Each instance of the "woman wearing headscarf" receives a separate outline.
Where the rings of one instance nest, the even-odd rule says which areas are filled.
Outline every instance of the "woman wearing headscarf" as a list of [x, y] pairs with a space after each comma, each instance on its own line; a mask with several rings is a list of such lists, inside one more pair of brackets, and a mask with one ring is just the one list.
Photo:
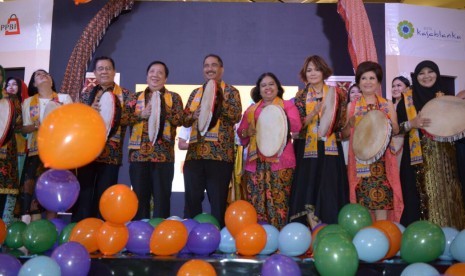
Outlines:
[[[5, 126], [5, 139], [0, 146], [0, 218], [4, 217], [11, 220], [14, 204], [7, 204], [8, 195], [17, 195], [19, 190], [19, 183], [17, 153], [16, 141], [13, 134], [15, 130], [20, 129], [22, 125], [21, 106], [20, 102], [16, 95], [7, 93], [8, 92], [4, 89], [5, 79], [5, 71], [1, 65], [0, 68], [0, 100], [5, 103], [9, 104], [12, 108], [12, 113], [10, 114], [5, 113], [6, 110], [1, 110], [0, 120], [5, 121], [11, 116], [10, 124]], [[5, 208], [8, 209], [5, 213]]]
[[277, 154], [273, 156], [269, 157], [264, 156], [257, 147], [257, 131], [255, 127], [258, 119], [261, 115], [264, 108], [270, 105], [280, 106], [286, 115], [288, 123], [288, 130], [291, 132], [297, 132], [301, 130], [301, 125], [298, 112], [292, 101], [283, 100], [283, 96], [284, 90], [276, 76], [272, 73], [264, 73], [258, 79], [252, 93], [252, 98], [256, 103], [248, 108], [244, 114], [236, 133], [240, 138], [242, 145], [248, 146], [248, 154], [245, 166], [245, 170], [242, 181], [247, 187], [247, 200], [255, 207], [259, 220], [266, 222], [280, 229], [287, 223], [288, 203], [295, 164], [295, 156], [290, 137], [290, 135], [288, 135], [281, 155]]
[[421, 111], [427, 102], [444, 94], [440, 79], [440, 72], [437, 64], [426, 59], [417, 65], [412, 76], [412, 89], [406, 92], [396, 108], [400, 124], [400, 133], [404, 134], [405, 139], [400, 171], [403, 194], [406, 204], [402, 218], [401, 223], [406, 225], [421, 219], [428, 220], [441, 226], [448, 226], [463, 229], [465, 225], [465, 210], [460, 183], [458, 178], [455, 147], [450, 142], [436, 142], [424, 135], [424, 128], [429, 126], [431, 120], [422, 115]]

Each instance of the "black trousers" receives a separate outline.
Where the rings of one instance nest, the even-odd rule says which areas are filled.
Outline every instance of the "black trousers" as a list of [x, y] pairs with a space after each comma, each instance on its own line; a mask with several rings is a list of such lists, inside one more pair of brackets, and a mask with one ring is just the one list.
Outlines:
[[170, 202], [172, 183], [174, 176], [174, 162], [131, 162], [129, 169], [130, 178], [132, 187], [138, 198], [139, 202], [138, 211], [134, 219], [135, 220], [150, 218], [150, 200], [152, 195], [154, 204], [153, 217], [157, 217], [166, 218], [170, 216]]
[[224, 217], [227, 205], [228, 188], [232, 175], [234, 163], [230, 162], [210, 160], [187, 160], [184, 165], [185, 204], [184, 213], [185, 218], [192, 218], [201, 213], [202, 213], [202, 203], [204, 196], [204, 191], [206, 189], [211, 208], [211, 213], [219, 222], [222, 228], [224, 225]]
[[77, 178], [80, 184], [80, 191], [78, 199], [73, 209], [72, 221], [77, 222], [83, 219], [91, 217], [96, 217], [101, 218], [99, 210], [99, 200], [104, 191], [111, 186], [117, 184], [118, 180], [118, 175], [120, 166], [118, 165], [107, 164], [99, 162], [92, 162], [92, 163], [77, 169]]

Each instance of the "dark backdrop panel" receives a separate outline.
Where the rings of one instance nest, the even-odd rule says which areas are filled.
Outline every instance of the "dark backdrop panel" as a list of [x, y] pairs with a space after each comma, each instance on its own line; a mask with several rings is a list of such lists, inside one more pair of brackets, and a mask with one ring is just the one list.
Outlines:
[[[105, 55], [113, 57], [116, 63], [117, 71], [121, 73], [121, 85], [133, 91], [135, 83], [144, 83], [146, 66], [153, 60], [163, 60], [170, 68], [169, 84], [198, 84], [202, 82], [202, 60], [207, 53], [218, 53], [223, 58], [225, 65], [224, 79], [229, 83], [242, 85], [253, 84], [261, 73], [268, 71], [274, 72], [284, 85], [302, 85], [298, 77], [299, 70], [308, 55], [318, 54], [325, 58], [334, 71], [335, 75], [354, 75], [347, 49], [347, 36], [344, 24], [337, 13], [335, 4], [237, 3], [135, 2], [133, 10], [114, 21], [96, 51], [95, 56]], [[95, 0], [87, 4], [75, 6], [72, 1], [55, 1], [52, 37], [50, 71], [60, 86], [69, 57], [82, 31], [89, 21], [107, 1]], [[384, 24], [384, 4], [367, 4], [366, 6], [372, 27], [380, 64], [385, 67]], [[182, 195], [173, 195], [172, 214], [182, 216]], [[124, 164], [120, 171], [120, 183], [130, 184], [126, 155]], [[190, 91], [177, 91], [181, 93], [190, 93]]]

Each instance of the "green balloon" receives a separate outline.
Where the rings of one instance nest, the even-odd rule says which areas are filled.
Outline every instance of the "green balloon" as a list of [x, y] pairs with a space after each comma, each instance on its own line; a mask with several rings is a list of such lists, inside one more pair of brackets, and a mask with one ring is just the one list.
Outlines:
[[153, 218], [148, 221], [149, 224], [155, 228], [163, 221], [164, 221], [164, 218], [159, 218], [159, 217], [157, 218]]
[[73, 229], [77, 223], [75, 221], [74, 223], [70, 223], [64, 227], [59, 235], [58, 240], [60, 245], [65, 243], [69, 241], [70, 236]]
[[322, 238], [324, 238], [326, 235], [335, 233], [341, 235], [349, 241], [353, 240], [352, 239], [350, 235], [347, 230], [346, 230], [341, 226], [337, 224], [331, 224], [323, 227], [317, 234], [313, 243], [313, 250], [315, 251], [318, 245]]
[[41, 219], [36, 221], [31, 222], [26, 228], [23, 233], [23, 240], [24, 246], [28, 249], [31, 254], [36, 254], [44, 252], [52, 247], [57, 240], [58, 234], [55, 225], [51, 222], [45, 219]]
[[369, 210], [365, 207], [359, 204], [346, 204], [340, 211], [338, 215], [338, 224], [347, 230], [353, 238], [357, 232], [361, 229], [368, 226], [372, 225], [372, 218]]
[[7, 253], [17, 258], [22, 257], [20, 256], [25, 256], [26, 254], [18, 249], [11, 249], [13, 250], [9, 250], [5, 253]]
[[5, 241], [5, 245], [11, 249], [15, 249], [19, 248], [23, 246], [22, 235], [27, 226], [24, 222], [20, 221], [16, 221], [14, 222], [8, 226], [7, 235]]
[[401, 258], [408, 263], [425, 262], [429, 262], [438, 258], [443, 252], [445, 248], [446, 242], [445, 236], [441, 228], [435, 224], [428, 221], [417, 221], [408, 226], [405, 230], [402, 236], [401, 247]]
[[355, 275], [357, 271], [359, 263], [357, 251], [351, 240], [348, 240], [345, 235], [338, 233], [329, 233], [321, 239], [318, 246], [314, 252], [314, 260], [317, 271], [323, 276], [329, 275], [330, 276], [336, 275], [340, 276], [351, 275]]
[[201, 213], [194, 217], [193, 219], [201, 223], [210, 223], [214, 225], [219, 229], [220, 229], [220, 225], [218, 221], [215, 217], [210, 214], [206, 213]]

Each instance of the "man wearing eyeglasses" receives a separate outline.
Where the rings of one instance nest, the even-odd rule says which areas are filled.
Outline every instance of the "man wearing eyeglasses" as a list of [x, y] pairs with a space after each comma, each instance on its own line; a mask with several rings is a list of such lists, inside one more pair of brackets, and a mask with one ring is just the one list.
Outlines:
[[[72, 220], [79, 221], [85, 218], [100, 216], [98, 209], [99, 200], [104, 191], [111, 186], [118, 183], [118, 177], [119, 169], [122, 164], [122, 151], [125, 134], [129, 119], [129, 115], [134, 111], [135, 103], [134, 93], [120, 86], [114, 82], [116, 72], [114, 60], [109, 57], [102, 56], [96, 58], [93, 63], [94, 73], [98, 85], [82, 92], [80, 98], [81, 102], [90, 106], [101, 113], [102, 117], [110, 122], [107, 127], [108, 136], [105, 146], [100, 155], [92, 163], [77, 169], [77, 177], [80, 184], [80, 194], [73, 213]], [[107, 116], [113, 112], [114, 110], [114, 116]]]

